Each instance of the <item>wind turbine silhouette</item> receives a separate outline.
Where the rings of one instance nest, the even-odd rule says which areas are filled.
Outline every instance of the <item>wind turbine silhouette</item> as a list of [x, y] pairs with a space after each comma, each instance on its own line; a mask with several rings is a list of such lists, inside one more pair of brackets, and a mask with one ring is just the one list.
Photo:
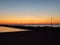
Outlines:
[[51, 28], [53, 25], [53, 17], [51, 17]]

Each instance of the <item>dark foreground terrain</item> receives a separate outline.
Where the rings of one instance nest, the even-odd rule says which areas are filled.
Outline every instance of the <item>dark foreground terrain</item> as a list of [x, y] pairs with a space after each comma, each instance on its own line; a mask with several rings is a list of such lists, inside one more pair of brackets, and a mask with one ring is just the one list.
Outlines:
[[28, 31], [24, 32], [12, 32], [4, 33], [0, 33], [0, 45], [60, 45], [60, 32], [59, 31], [51, 32], [46, 31], [42, 32], [44, 31], [39, 32], [35, 31]]
[[19, 28], [24, 29], [32, 30], [32, 31], [18, 32], [10, 32], [4, 33], [0, 33], [0, 45], [60, 45], [60, 27], [33, 27], [19, 26], [12, 26], [4, 25], [0, 25], [2, 26], [14, 28], [18, 28], [21, 29]]

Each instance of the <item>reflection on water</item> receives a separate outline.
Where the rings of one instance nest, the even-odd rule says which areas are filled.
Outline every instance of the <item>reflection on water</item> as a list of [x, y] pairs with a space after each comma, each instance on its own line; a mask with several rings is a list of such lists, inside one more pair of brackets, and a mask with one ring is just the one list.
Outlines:
[[29, 30], [21, 29], [12, 28], [6, 27], [0, 27], [0, 33], [3, 32], [12, 32], [23, 31], [27, 31]]
[[[26, 26], [32, 26], [37, 27], [38, 26], [42, 27], [47, 26], [51, 26], [50, 24], [46, 24], [42, 25], [44, 24], [38, 25], [39, 24], [35, 25], [23, 25]], [[55, 27], [60, 27], [60, 23], [59, 25], [55, 24], [56, 25], [53, 24], [52, 26]]]

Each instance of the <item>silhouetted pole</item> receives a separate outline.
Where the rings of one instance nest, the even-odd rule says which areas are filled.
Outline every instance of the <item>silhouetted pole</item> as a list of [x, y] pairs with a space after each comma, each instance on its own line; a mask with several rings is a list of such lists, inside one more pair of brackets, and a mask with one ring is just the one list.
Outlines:
[[53, 17], [51, 17], [51, 28], [53, 24], [52, 20], [53, 22]]

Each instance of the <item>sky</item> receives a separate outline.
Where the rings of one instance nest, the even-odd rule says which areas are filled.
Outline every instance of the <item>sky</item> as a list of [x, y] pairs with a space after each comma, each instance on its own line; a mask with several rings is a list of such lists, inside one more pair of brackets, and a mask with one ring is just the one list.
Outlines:
[[0, 24], [50, 24], [51, 22], [51, 17], [53, 17], [52, 22], [54, 24], [60, 24], [60, 1], [57, 0], [57, 1], [52, 0], [54, 1], [51, 0], [51, 1], [44, 0], [46, 1], [42, 0], [44, 1], [40, 0], [0, 0]]

